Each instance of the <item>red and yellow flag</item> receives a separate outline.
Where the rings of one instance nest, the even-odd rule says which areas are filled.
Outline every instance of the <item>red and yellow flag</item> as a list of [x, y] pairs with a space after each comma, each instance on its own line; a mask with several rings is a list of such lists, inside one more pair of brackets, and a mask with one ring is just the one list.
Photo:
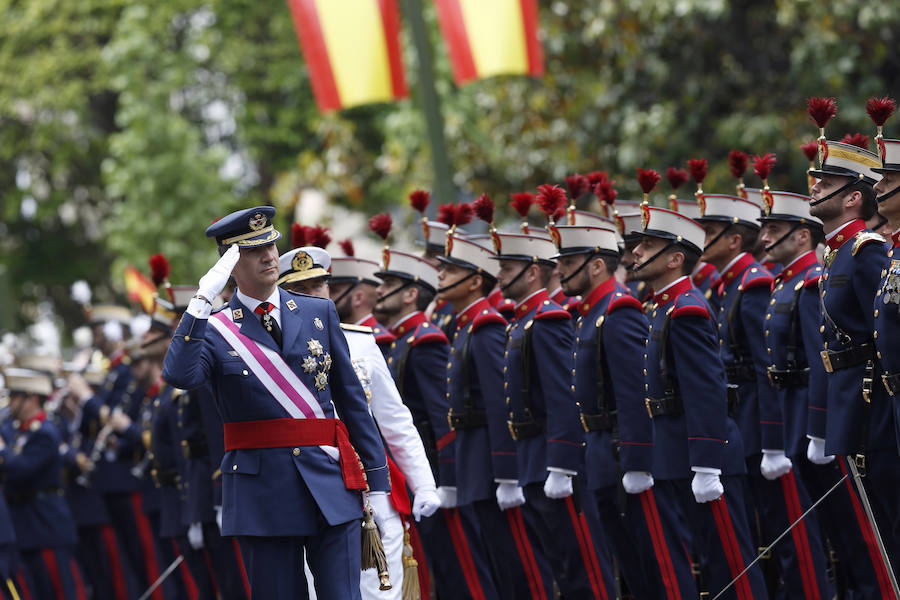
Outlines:
[[408, 96], [402, 61], [400, 42], [400, 18], [396, 0], [288, 0], [300, 46], [308, 68], [315, 98], [320, 111], [327, 112], [375, 102], [391, 101]]
[[504, 74], [539, 76], [544, 74], [543, 51], [538, 36], [538, 9], [537, 0], [435, 0], [440, 27], [447, 46], [457, 86], [474, 80]]
[[145, 313], [149, 314], [153, 313], [157, 289], [153, 282], [141, 273], [139, 270], [132, 266], [127, 266], [124, 271], [126, 291], [130, 301], [140, 303]]

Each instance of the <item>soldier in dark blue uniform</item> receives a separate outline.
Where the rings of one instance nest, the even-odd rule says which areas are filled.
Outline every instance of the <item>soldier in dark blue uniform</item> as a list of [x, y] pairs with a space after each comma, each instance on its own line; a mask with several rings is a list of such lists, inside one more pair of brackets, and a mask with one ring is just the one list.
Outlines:
[[503, 356], [506, 340], [506, 320], [488, 303], [487, 296], [497, 283], [494, 274], [497, 267], [493, 252], [455, 232], [448, 232], [445, 252], [438, 267], [439, 297], [451, 304], [456, 312], [456, 330], [452, 335], [450, 359], [447, 365], [447, 393], [450, 403], [449, 424], [456, 436], [456, 479], [459, 505], [464, 529], [471, 544], [489, 565], [493, 585], [501, 598], [548, 598], [552, 596], [552, 579], [546, 559], [540, 549], [531, 545], [520, 507], [497, 506], [496, 486], [503, 481], [517, 481], [514, 443], [507, 428], [507, 410], [503, 398]]
[[614, 597], [614, 583], [609, 556], [604, 543], [593, 536], [575, 495], [573, 480], [584, 468], [584, 431], [580, 428], [572, 383], [574, 337], [570, 314], [550, 300], [546, 287], [555, 266], [551, 258], [557, 250], [550, 238], [537, 233], [525, 234], [501, 233], [493, 231], [499, 264], [498, 279], [503, 295], [516, 301], [515, 319], [508, 331], [504, 371], [504, 390], [509, 412], [508, 426], [516, 443], [517, 485], [507, 481], [504, 496], [517, 491], [526, 503], [523, 512], [535, 520], [533, 525], [564, 597]]
[[[642, 210], [642, 242], [634, 249], [636, 276], [649, 282], [655, 291], [645, 358], [645, 403], [654, 423], [653, 474], [659, 510], [668, 513], [662, 520], [664, 541], [670, 550], [672, 563], [683, 597], [698, 597], [686, 555], [678, 550], [687, 546], [699, 554], [708, 593], [715, 595], [737, 577], [725, 598], [765, 598], [767, 593], [758, 565], [739, 578], [739, 574], [755, 558], [743, 495], [746, 469], [740, 434], [727, 413], [728, 389], [714, 322], [705, 299], [688, 278], [700, 256], [706, 234], [698, 223], [670, 210], [643, 205]], [[687, 533], [670, 526], [680, 522], [687, 528]]]
[[[361, 492], [368, 488], [372, 494], [389, 491], [385, 452], [352, 365], [333, 302], [292, 294], [278, 288], [278, 254], [274, 244], [281, 236], [271, 223], [275, 210], [270, 207], [259, 207], [231, 213], [208, 228], [207, 235], [216, 239], [222, 257], [198, 285], [199, 292], [189, 304], [166, 354], [163, 376], [168, 385], [191, 390], [211, 383], [224, 424], [226, 452], [221, 465], [223, 476], [222, 534], [238, 536], [253, 597], [280, 599], [306, 598], [307, 583], [301, 566], [305, 553], [320, 597], [359, 599]], [[211, 304], [231, 275], [238, 285], [234, 295], [224, 309], [211, 315]]]
[[826, 345], [822, 355], [827, 375], [826, 440], [811, 439], [811, 456], [837, 455], [840, 459], [855, 460], [866, 475], [863, 479], [874, 514], [889, 556], [900, 556], [900, 506], [897, 495], [900, 484], [900, 473], [891, 401], [884, 385], [876, 385], [883, 374], [882, 361], [877, 360], [875, 343], [880, 334], [875, 327], [873, 312], [882, 278], [889, 268], [888, 246], [881, 236], [865, 228], [865, 221], [875, 214], [877, 206], [873, 185], [881, 177], [871, 169], [883, 166], [877, 156], [856, 146], [822, 140], [827, 149], [822, 167], [809, 172], [819, 179], [811, 190], [810, 213], [823, 222], [826, 237], [825, 270], [820, 284], [824, 313], [823, 339]]
[[0, 442], [0, 469], [4, 482], [4, 493], [8, 504], [17, 542], [35, 600], [79, 600], [85, 597], [80, 571], [71, 555], [71, 549], [76, 543], [75, 525], [61, 489], [61, 472], [60, 435], [43, 410], [43, 403], [53, 391], [51, 379], [44, 373], [27, 369], [10, 368], [4, 372], [5, 384], [9, 394], [11, 420], [3, 424]]
[[355, 257], [353, 246], [348, 240], [340, 243], [348, 256], [332, 258], [331, 275], [329, 282], [329, 291], [342, 322], [372, 328], [375, 339], [383, 354], [387, 355], [390, 349], [390, 344], [397, 339], [385, 326], [377, 321], [372, 312], [377, 300], [377, 287], [380, 283], [375, 274], [381, 268], [376, 262]]
[[596, 503], [607, 541], [629, 590], [637, 598], [660, 598], [677, 595], [678, 586], [670, 564], [669, 549], [652, 533], [661, 526], [652, 485], [652, 426], [644, 404], [642, 390], [635, 382], [643, 379], [643, 350], [647, 327], [640, 302], [617, 284], [614, 277], [620, 254], [614, 231], [608, 227], [563, 226], [551, 229], [559, 251], [558, 268], [563, 286], [568, 296], [580, 296], [574, 353], [573, 383], [586, 439], [585, 472], [588, 502]]

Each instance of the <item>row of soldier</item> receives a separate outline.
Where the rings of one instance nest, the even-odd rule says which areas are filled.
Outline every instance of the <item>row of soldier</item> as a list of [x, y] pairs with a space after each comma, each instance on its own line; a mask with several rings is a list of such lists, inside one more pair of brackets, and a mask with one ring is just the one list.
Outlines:
[[[616, 202], [611, 181], [594, 181], [606, 216], [567, 208], [563, 189], [542, 185], [536, 198], [518, 194], [513, 203], [524, 219], [535, 200], [548, 217], [548, 227], [496, 232], [490, 199], [441, 208], [441, 222], [422, 221], [427, 247], [425, 256], [388, 247], [390, 218], [379, 214], [370, 225], [386, 242], [381, 261], [328, 255], [320, 230], [278, 260], [272, 208], [236, 212], [208, 229], [224, 256], [203, 280], [172, 304], [158, 302], [154, 327], [95, 393], [70, 378], [74, 422], [56, 426], [68, 455], [82, 484], [100, 476], [107, 461], [128, 470], [111, 479], [135, 484], [125, 490], [75, 484], [66, 487], [82, 545], [92, 543], [100, 566], [87, 564], [87, 547], [76, 556], [97, 598], [103, 585], [113, 583], [114, 553], [96, 553], [113, 542], [123, 546], [118, 567], [143, 590], [180, 553], [186, 564], [159, 593], [245, 593], [245, 585], [262, 598], [302, 597], [308, 584], [297, 566], [304, 549], [320, 597], [355, 597], [361, 590], [353, 551], [322, 544], [359, 533], [333, 530], [341, 521], [317, 490], [316, 464], [300, 462], [312, 445], [340, 446], [273, 422], [303, 419], [304, 398], [277, 400], [280, 393], [303, 387], [325, 407], [322, 421], [337, 413], [346, 423], [371, 491], [364, 496], [383, 538], [392, 590], [370, 570], [362, 576], [362, 597], [389, 597], [433, 586], [440, 598], [603, 597], [671, 598], [726, 591], [721, 597], [893, 597], [889, 556], [898, 556], [898, 461], [893, 399], [898, 386], [895, 349], [900, 272], [885, 241], [863, 222], [880, 216], [892, 231], [900, 228], [900, 141], [879, 139], [879, 155], [844, 142], [818, 141], [824, 158], [807, 196], [767, 189], [773, 157], [760, 157], [754, 166], [764, 188], [731, 195], [702, 192], [706, 161], [690, 161], [699, 202], [674, 200], [666, 210], [647, 204], [660, 175], [639, 172], [644, 204]], [[351, 382], [330, 387], [348, 358], [390, 459], [382, 465], [357, 406], [344, 399]], [[25, 574], [53, 568], [45, 547], [60, 553], [74, 541], [60, 532], [35, 555], [20, 542]], [[52, 428], [10, 403], [19, 433], [5, 435], [9, 443]], [[344, 335], [334, 339], [327, 307], [305, 310], [308, 296], [331, 297]], [[77, 583], [79, 570], [65, 554], [56, 554], [56, 580]], [[215, 579], [215, 547], [229, 548], [231, 583]], [[191, 305], [166, 358], [166, 386], [158, 388], [174, 315]], [[221, 310], [211, 312], [212, 301], [233, 273], [239, 289]], [[284, 489], [292, 477], [313, 500], [298, 508]], [[485, 237], [462, 232], [474, 214], [491, 224]], [[25, 494], [32, 504], [55, 495], [53, 481]], [[79, 522], [78, 494], [92, 497], [87, 511], [98, 523]], [[166, 528], [166, 490], [182, 515]], [[204, 509], [191, 513], [192, 490], [203, 488]], [[573, 201], [586, 190], [585, 180], [567, 180]], [[757, 564], [756, 553], [798, 522]], [[197, 455], [207, 460], [197, 480], [188, 459]], [[410, 200], [424, 214], [428, 195], [416, 192]], [[296, 383], [257, 383], [294, 372]], [[260, 413], [243, 410], [250, 397], [266, 406]], [[333, 457], [348, 492], [349, 469]], [[194, 412], [194, 429], [181, 423], [184, 412]], [[687, 177], [670, 170], [673, 190]], [[302, 336], [290, 322], [295, 313], [304, 323]], [[290, 535], [285, 546], [259, 541]], [[155, 518], [150, 497], [164, 498]], [[731, 167], [742, 174], [740, 155], [734, 154]], [[203, 352], [184, 354], [192, 339]], [[815, 253], [825, 241], [824, 266]], [[268, 289], [268, 279], [290, 292]], [[295, 525], [297, 509], [309, 513]]]

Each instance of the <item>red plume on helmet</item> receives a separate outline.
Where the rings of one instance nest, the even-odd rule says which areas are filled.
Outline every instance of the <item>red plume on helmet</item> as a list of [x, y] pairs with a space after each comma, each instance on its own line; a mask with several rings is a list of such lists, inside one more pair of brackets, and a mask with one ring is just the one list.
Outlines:
[[573, 201], [579, 198], [589, 190], [590, 184], [587, 177], [576, 173], [565, 177], [565, 183], [569, 196]]
[[807, 107], [808, 113], [811, 119], [817, 126], [820, 129], [821, 135], [824, 135], [824, 129], [827, 124], [837, 113], [837, 106], [835, 98], [831, 97], [812, 97], [807, 99]]
[[757, 155], [753, 156], [753, 168], [754, 172], [759, 178], [765, 182], [774, 167], [776, 163], [776, 155], [772, 153], [767, 153], [761, 156]]
[[347, 257], [355, 257], [355, 250], [354, 245], [351, 239], [346, 239], [339, 242], [339, 245], [341, 249]]
[[799, 146], [809, 162], [812, 164], [816, 157], [818, 149], [818, 144], [815, 140], [811, 140]]
[[649, 194], [654, 189], [661, 179], [660, 175], [657, 171], [638, 168], [637, 171], [637, 178], [643, 193], [643, 199], [642, 204], [646, 205], [649, 204]]
[[453, 224], [455, 208], [453, 203], [448, 203], [437, 206], [437, 221], [446, 225], [449, 227]]
[[869, 136], [859, 133], [852, 134], [846, 134], [841, 140], [841, 142], [858, 147], [865, 150], [868, 150], [869, 144]]
[[307, 228], [306, 237], [306, 243], [310, 246], [315, 246], [324, 249], [333, 240], [327, 228], [320, 226], [311, 226]]
[[465, 225], [471, 222], [473, 215], [473, 209], [471, 204], [465, 203], [455, 204], [450, 203], [439, 206], [438, 211], [438, 220], [453, 229], [459, 226]]
[[668, 198], [670, 209], [676, 211], [678, 210], [677, 194], [676, 193], [677, 189], [687, 182], [689, 178], [688, 172], [684, 169], [671, 167], [668, 167], [665, 175], [671, 187], [672, 192]]
[[155, 286], [158, 287], [168, 280], [170, 273], [170, 265], [168, 260], [162, 253], [158, 253], [151, 256], [148, 261], [151, 272], [151, 278]]
[[588, 181], [589, 185], [591, 189], [595, 189], [596, 185], [601, 182], [607, 179], [608, 177], [607, 173], [603, 171], [592, 171], [586, 174]]
[[535, 198], [533, 194], [525, 192], [511, 194], [510, 206], [519, 214], [522, 219], [521, 229], [525, 234], [529, 231], [527, 219], [528, 213], [535, 201]]
[[483, 193], [474, 201], [473, 206], [474, 212], [477, 217], [489, 225], [493, 224], [495, 206], [492, 199], [485, 193]]
[[538, 204], [551, 225], [554, 224], [557, 214], [560, 210], [565, 208], [567, 201], [566, 192], [558, 186], [547, 184], [538, 186], [536, 199]]
[[424, 218], [426, 210], [430, 202], [430, 193], [423, 190], [415, 190], [409, 195], [409, 199], [411, 207], [423, 215]]
[[708, 164], [706, 159], [689, 159], [687, 162], [689, 172], [697, 185], [697, 189], [695, 195], [699, 204], [703, 207], [702, 197], [703, 193], [702, 187], [702, 183], [707, 175], [708, 171]]
[[392, 225], [392, 219], [389, 213], [382, 213], [375, 215], [369, 219], [369, 226], [370, 230], [383, 239], [386, 244]]
[[299, 248], [307, 245], [306, 240], [306, 227], [296, 223], [291, 224], [291, 240], [292, 248]]
[[878, 128], [880, 129], [884, 124], [893, 114], [897, 107], [896, 101], [888, 96], [881, 98], [869, 98], [866, 102], [866, 112]]
[[602, 211], [605, 217], [609, 217], [610, 208], [611, 206], [614, 214], [616, 211], [614, 204], [618, 193], [614, 186], [615, 181], [605, 178], [594, 186], [593, 192], [597, 197], [600, 203]]
[[731, 174], [738, 182], [736, 186], [738, 196], [747, 199], [743, 177], [748, 167], [749, 160], [747, 153], [734, 149], [729, 152], [728, 158], [729, 166]]

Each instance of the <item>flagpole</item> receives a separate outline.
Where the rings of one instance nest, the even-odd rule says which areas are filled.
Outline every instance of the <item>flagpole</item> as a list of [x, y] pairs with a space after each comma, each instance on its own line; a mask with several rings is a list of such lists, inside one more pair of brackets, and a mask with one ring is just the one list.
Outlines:
[[429, 218], [435, 218], [437, 204], [456, 202], [457, 194], [452, 178], [452, 170], [444, 134], [444, 122], [436, 89], [431, 47], [428, 38], [428, 34], [422, 10], [421, 0], [401, 0], [404, 12], [410, 25], [418, 64], [418, 84], [415, 91], [415, 95], [424, 116], [431, 152], [434, 175], [432, 190], [437, 202], [431, 202], [427, 210]]

